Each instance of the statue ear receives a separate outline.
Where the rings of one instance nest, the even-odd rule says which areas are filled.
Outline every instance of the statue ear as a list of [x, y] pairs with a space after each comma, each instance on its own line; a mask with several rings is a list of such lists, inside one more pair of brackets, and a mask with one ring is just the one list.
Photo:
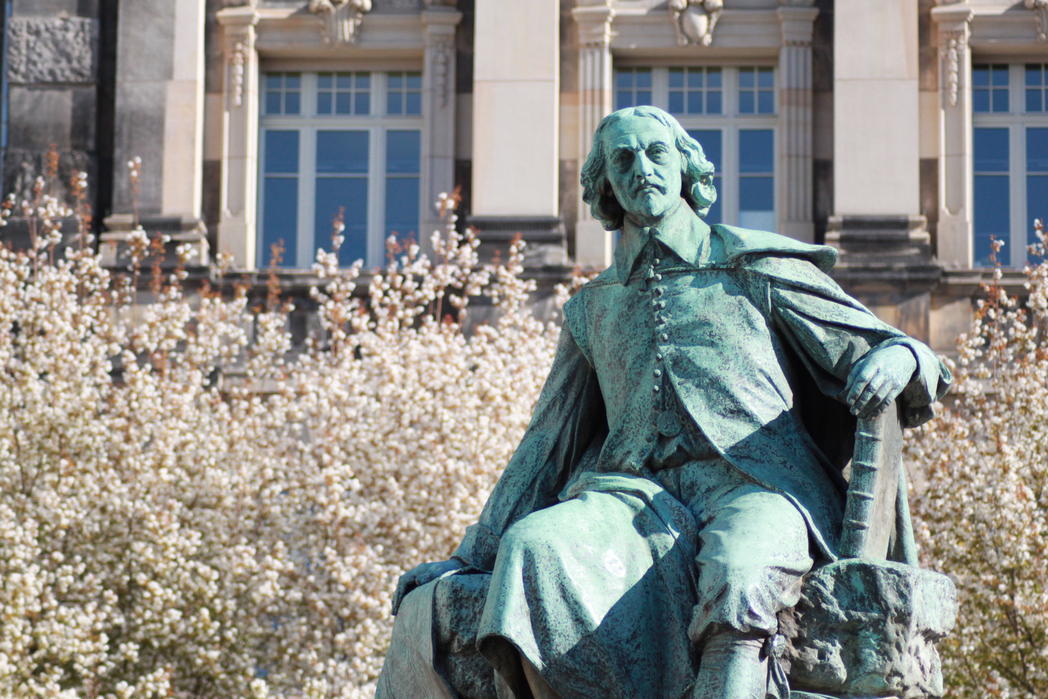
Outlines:
[[716, 189], [713, 183], [713, 174], [701, 174], [690, 188], [690, 195], [697, 211], [700, 215], [705, 216], [717, 198], [717, 194]]

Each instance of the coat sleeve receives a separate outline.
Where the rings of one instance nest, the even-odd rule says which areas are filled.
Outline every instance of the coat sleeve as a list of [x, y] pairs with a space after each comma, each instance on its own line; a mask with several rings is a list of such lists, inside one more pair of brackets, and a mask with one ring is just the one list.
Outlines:
[[492, 569], [502, 534], [515, 522], [530, 513], [554, 504], [560, 491], [575, 472], [586, 449], [606, 432], [603, 404], [595, 374], [567, 323], [562, 329], [554, 362], [535, 407], [530, 425], [489, 497], [477, 523], [468, 527], [464, 539], [453, 556], [482, 571]]
[[762, 274], [768, 314], [776, 328], [799, 358], [824, 394], [840, 401], [851, 368], [867, 354], [889, 346], [900, 345], [910, 350], [916, 361], [916, 370], [898, 400], [902, 423], [907, 427], [915, 427], [933, 417], [932, 404], [945, 394], [952, 380], [950, 371], [930, 348], [880, 320], [862, 305], [843, 291], [831, 278], [802, 258], [762, 258], [753, 267]]

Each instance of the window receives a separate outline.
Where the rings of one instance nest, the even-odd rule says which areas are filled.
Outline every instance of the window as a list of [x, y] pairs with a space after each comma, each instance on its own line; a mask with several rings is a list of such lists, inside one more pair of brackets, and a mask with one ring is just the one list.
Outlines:
[[1021, 266], [1027, 262], [1026, 246], [1034, 242], [1033, 219], [1048, 217], [1048, 64], [1035, 63], [1021, 64], [974, 64], [972, 69], [974, 218], [973, 223], [973, 264], [981, 267], [990, 265], [991, 239], [1004, 240], [1005, 246], [997, 256], [1004, 266]]
[[658, 106], [673, 114], [687, 131], [700, 142], [707, 157], [716, 168], [714, 181], [718, 191], [718, 200], [711, 209], [708, 218], [711, 222], [724, 222], [750, 228], [773, 230], [777, 227], [775, 200], [775, 69], [769, 66], [745, 67], [691, 66], [685, 67], [624, 67], [615, 69], [615, 109], [646, 104]]
[[417, 238], [419, 229], [421, 153], [421, 73], [409, 72], [322, 71], [318, 72], [268, 72], [263, 75], [260, 126], [260, 232], [257, 264], [269, 265], [272, 245], [282, 240], [285, 250], [282, 267], [309, 267], [318, 248], [330, 249], [334, 218], [343, 212], [346, 236], [338, 257], [343, 265], [360, 258], [372, 265], [383, 261], [386, 237]]

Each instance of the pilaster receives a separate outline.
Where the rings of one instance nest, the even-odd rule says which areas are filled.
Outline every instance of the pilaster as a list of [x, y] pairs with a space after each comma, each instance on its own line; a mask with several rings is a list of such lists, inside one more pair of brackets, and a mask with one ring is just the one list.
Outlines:
[[940, 261], [948, 268], [969, 268], [972, 263], [973, 188], [972, 181], [972, 119], [970, 73], [971, 69], [970, 28], [973, 11], [966, 3], [937, 6], [931, 10], [939, 53], [939, 114], [940, 118], [939, 179], [939, 219], [937, 237], [937, 250]]
[[[613, 90], [612, 56], [610, 48], [615, 11], [608, 0], [580, 0], [580, 4], [571, 11], [578, 30], [578, 78], [579, 124], [577, 160], [580, 171], [593, 145], [593, 135], [601, 119], [612, 110]], [[581, 200], [581, 188], [579, 188], [578, 216], [575, 226], [575, 256], [577, 264], [587, 267], [605, 267], [610, 264], [612, 253], [612, 236], [592, 215], [588, 205]]]
[[813, 202], [813, 176], [812, 169], [813, 147], [812, 60], [812, 43], [813, 25], [818, 9], [794, 2], [779, 8], [777, 12], [781, 24], [782, 42], [779, 52], [779, 73], [781, 82], [778, 95], [781, 134], [778, 140], [779, 160], [782, 173], [777, 179], [780, 208], [780, 232], [796, 239], [808, 242], [814, 241]]
[[259, 14], [251, 7], [238, 7], [219, 11], [218, 20], [222, 26], [225, 62], [224, 85], [222, 165], [218, 244], [220, 250], [233, 256], [234, 265], [242, 270], [256, 268], [256, 222], [258, 133], [257, 122], [259, 110], [258, 98], [259, 62], [256, 43]]
[[441, 192], [450, 193], [454, 187], [455, 71], [455, 42], [456, 28], [463, 15], [451, 7], [434, 5], [421, 14], [425, 42], [423, 78], [423, 111], [425, 122], [422, 138], [422, 179], [423, 205], [420, 218], [420, 238], [426, 240], [429, 233], [441, 225], [434, 203]]

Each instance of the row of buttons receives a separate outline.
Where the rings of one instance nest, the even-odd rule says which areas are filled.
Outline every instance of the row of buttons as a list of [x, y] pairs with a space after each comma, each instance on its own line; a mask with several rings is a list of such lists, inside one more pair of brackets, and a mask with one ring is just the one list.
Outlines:
[[[655, 266], [659, 265], [661, 261], [657, 256], [648, 270], [647, 278], [656, 284], [652, 289], [653, 298], [652, 305], [654, 316], [654, 323], [656, 328], [663, 328], [666, 324], [666, 319], [663, 313], [666, 307], [666, 301], [662, 298], [665, 292], [663, 286], [656, 286], [663, 281], [663, 275], [655, 271]], [[667, 437], [673, 437], [681, 431], [682, 425], [673, 407], [657, 411], [656, 426], [659, 432]], [[664, 373], [662, 365], [665, 357], [661, 351], [656, 351], [655, 358], [657, 365], [653, 372], [655, 380], [652, 390], [656, 396], [660, 393], [662, 380]], [[656, 336], [659, 343], [667, 343], [670, 336], [662, 329]], [[650, 434], [647, 441], [652, 441]]]

